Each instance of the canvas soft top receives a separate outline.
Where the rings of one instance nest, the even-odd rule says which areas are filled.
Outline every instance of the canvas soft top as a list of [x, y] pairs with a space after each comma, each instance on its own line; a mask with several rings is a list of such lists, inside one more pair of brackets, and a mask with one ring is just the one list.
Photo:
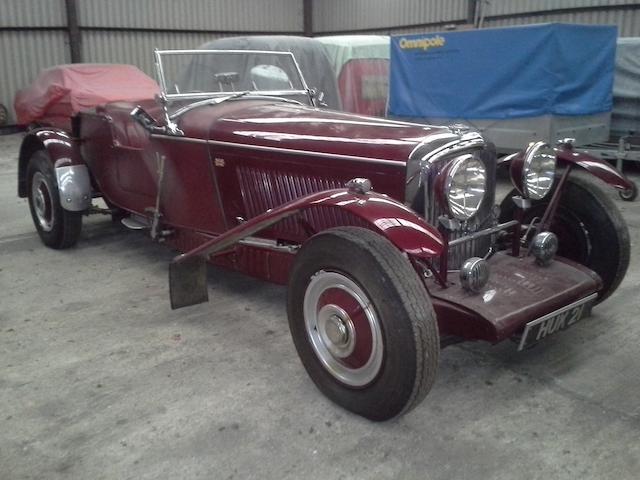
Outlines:
[[306, 37], [275, 35], [269, 36], [232, 37], [222, 38], [204, 44], [197, 48], [208, 50], [253, 50], [276, 51], [287, 51], [293, 53], [308, 86], [324, 93], [324, 101], [329, 108], [340, 109], [341, 105], [335, 78], [333, 74], [333, 69], [322, 44], [315, 39]]

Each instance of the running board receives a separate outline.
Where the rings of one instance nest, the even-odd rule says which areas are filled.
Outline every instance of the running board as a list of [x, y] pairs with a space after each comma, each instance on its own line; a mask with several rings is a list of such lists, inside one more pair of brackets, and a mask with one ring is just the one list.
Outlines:
[[147, 218], [141, 216], [135, 215], [125, 217], [121, 219], [121, 223], [126, 227], [133, 230], [142, 230], [151, 228], [151, 224]]

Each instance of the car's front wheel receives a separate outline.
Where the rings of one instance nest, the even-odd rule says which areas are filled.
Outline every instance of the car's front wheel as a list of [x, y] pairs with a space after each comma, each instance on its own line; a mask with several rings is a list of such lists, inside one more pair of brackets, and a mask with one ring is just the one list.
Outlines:
[[439, 352], [439, 339], [435, 314], [428, 295], [416, 272], [399, 250], [378, 234], [362, 228], [346, 227], [332, 229], [318, 234], [308, 241], [297, 255], [290, 277], [288, 295], [288, 314], [291, 333], [299, 355], [309, 375], [323, 393], [342, 407], [372, 420], [382, 421], [406, 412], [418, 404], [426, 395], [434, 382]]
[[[585, 266], [596, 272], [602, 279], [603, 285], [598, 298], [599, 303], [613, 293], [623, 279], [629, 264], [630, 254], [630, 240], [627, 225], [615, 204], [601, 188], [588, 178], [573, 174], [568, 177], [555, 217], [549, 229], [558, 236], [559, 242], [558, 254]], [[551, 193], [545, 199], [532, 202], [532, 207], [524, 212], [523, 223], [528, 224], [533, 220], [542, 218], [550, 200]], [[504, 222], [514, 218], [515, 206], [511, 197], [518, 193], [514, 190], [502, 201], [500, 221]]]
[[27, 169], [28, 200], [32, 218], [37, 231], [43, 243], [51, 248], [62, 249], [70, 247], [76, 244], [81, 232], [82, 222], [82, 213], [67, 211], [61, 207], [58, 188], [53, 167], [47, 153], [40, 149], [32, 155], [29, 161]]

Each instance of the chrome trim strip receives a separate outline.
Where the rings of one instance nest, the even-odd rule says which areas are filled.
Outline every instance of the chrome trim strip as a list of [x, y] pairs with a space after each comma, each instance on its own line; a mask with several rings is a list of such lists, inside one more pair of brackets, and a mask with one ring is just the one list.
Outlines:
[[573, 308], [589, 302], [596, 299], [599, 293], [594, 293], [590, 295], [577, 301], [572, 303], [552, 312], [530, 322], [525, 325], [525, 329], [523, 333], [518, 347], [518, 351], [522, 350], [528, 332], [530, 328], [544, 321], [557, 315]]
[[[228, 97], [238, 93], [244, 93], [244, 91], [238, 92], [213, 92], [191, 93], [170, 94], [166, 94], [167, 99], [171, 100], [178, 99], [195, 99], [202, 98], [204, 99], [222, 97]], [[308, 90], [297, 90], [252, 90], [248, 91], [247, 97], [251, 98], [252, 94], [255, 96], [274, 97], [289, 96], [308, 96]]]
[[451, 240], [448, 245], [451, 247], [488, 235], [510, 228], [516, 225], [518, 222], [516, 219], [511, 221], [507, 222], [482, 230], [473, 233], [469, 235]]
[[167, 135], [152, 133], [149, 137], [153, 138], [178, 141], [192, 143], [197, 143], [204, 144], [208, 143], [206, 139], [202, 139], [190, 137], [179, 137]]
[[152, 138], [172, 140], [185, 142], [198, 143], [206, 143], [210, 145], [226, 146], [237, 148], [242, 148], [259, 151], [276, 152], [295, 155], [299, 155], [323, 158], [329, 158], [337, 160], [345, 160], [370, 163], [381, 165], [391, 166], [404, 169], [405, 163], [398, 161], [346, 155], [309, 151], [269, 146], [265, 146], [213, 140], [209, 140], [187, 137], [176, 137], [167, 135], [155, 134], [151, 134]]
[[362, 157], [347, 155], [318, 152], [278, 147], [266, 146], [228, 142], [213, 140], [206, 141], [211, 145], [228, 146], [239, 148], [246, 148], [251, 150], [277, 152], [323, 158], [328, 158], [363, 162], [405, 168], [405, 163], [398, 161], [371, 158], [367, 157]]

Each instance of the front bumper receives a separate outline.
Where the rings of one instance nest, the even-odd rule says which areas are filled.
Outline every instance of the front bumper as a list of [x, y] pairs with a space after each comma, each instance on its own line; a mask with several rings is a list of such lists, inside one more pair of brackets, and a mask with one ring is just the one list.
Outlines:
[[488, 260], [491, 273], [488, 283], [480, 293], [471, 293], [463, 289], [455, 277], [450, 276], [449, 287], [443, 288], [435, 282], [429, 289], [437, 315], [440, 334], [454, 336], [469, 340], [483, 340], [494, 343], [501, 341], [521, 331], [526, 323], [550, 313], [600, 290], [601, 282], [599, 276], [589, 269], [558, 256], [549, 266], [543, 267], [537, 265], [532, 257], [514, 257], [505, 253], [498, 253]]

